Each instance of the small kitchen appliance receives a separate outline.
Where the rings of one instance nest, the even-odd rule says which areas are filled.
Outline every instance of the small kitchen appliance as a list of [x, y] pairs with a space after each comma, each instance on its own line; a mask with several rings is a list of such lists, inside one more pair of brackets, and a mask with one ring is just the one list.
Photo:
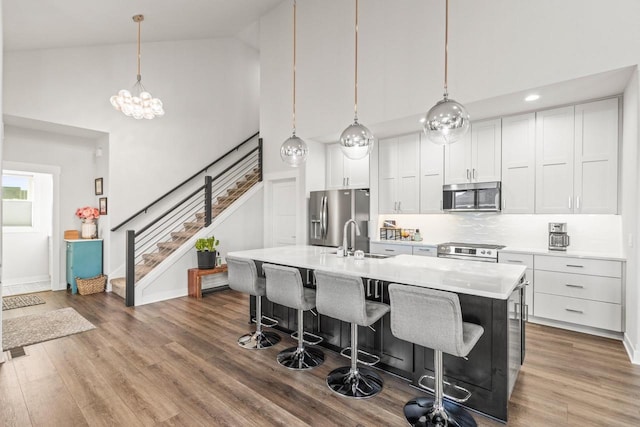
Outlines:
[[469, 211], [492, 212], [499, 212], [501, 209], [501, 182], [483, 182], [479, 183], [451, 184], [443, 186], [443, 210], [449, 212], [465, 212]]
[[570, 243], [570, 237], [567, 233], [567, 223], [548, 223], [549, 237], [549, 250], [562, 251], [566, 251], [566, 250]]

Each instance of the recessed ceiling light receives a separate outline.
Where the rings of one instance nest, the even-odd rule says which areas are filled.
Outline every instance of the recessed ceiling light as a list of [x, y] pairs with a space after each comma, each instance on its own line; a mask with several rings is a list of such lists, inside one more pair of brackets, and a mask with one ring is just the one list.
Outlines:
[[536, 94], [530, 94], [532, 95], [528, 95], [525, 99], [525, 101], [530, 102], [537, 100], [541, 97], [540, 96]]

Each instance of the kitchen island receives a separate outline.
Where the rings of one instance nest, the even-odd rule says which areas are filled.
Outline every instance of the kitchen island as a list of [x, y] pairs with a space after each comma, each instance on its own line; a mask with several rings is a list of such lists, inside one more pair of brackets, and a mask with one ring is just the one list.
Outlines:
[[[367, 299], [389, 303], [388, 284], [393, 283], [443, 290], [458, 293], [464, 320], [484, 326], [485, 332], [466, 360], [444, 354], [444, 375], [446, 380], [470, 390], [473, 396], [464, 405], [486, 415], [507, 422], [508, 401], [524, 357], [524, 301], [525, 268], [521, 266], [402, 255], [386, 258], [367, 258], [359, 260], [352, 257], [338, 257], [332, 248], [309, 246], [288, 246], [228, 253], [229, 255], [254, 260], [259, 268], [263, 262], [299, 268], [306, 286], [314, 287], [313, 271], [319, 270], [336, 272], [361, 278]], [[388, 314], [370, 328], [359, 328], [359, 344], [361, 349], [377, 355], [381, 360], [379, 368], [405, 378], [415, 384], [422, 375], [433, 373], [433, 350], [395, 338], [390, 329], [390, 318]], [[309, 311], [305, 316], [305, 329], [324, 338], [323, 346], [337, 351], [349, 345], [349, 324], [322, 315], [314, 316]], [[278, 319], [280, 330], [289, 331], [297, 329], [295, 310], [269, 302], [263, 297], [263, 314]], [[251, 316], [255, 310], [252, 301]], [[416, 325], [425, 328], [430, 325]]]

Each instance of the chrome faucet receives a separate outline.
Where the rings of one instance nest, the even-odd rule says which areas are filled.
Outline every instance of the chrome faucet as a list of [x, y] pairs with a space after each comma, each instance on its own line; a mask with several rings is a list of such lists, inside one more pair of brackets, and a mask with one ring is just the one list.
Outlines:
[[360, 231], [359, 227], [357, 223], [354, 219], [350, 219], [345, 222], [343, 232], [343, 248], [345, 256], [348, 256], [349, 254], [347, 243], [347, 234], [350, 223], [351, 224], [355, 225], [356, 231], [356, 235], [358, 236], [360, 235]]

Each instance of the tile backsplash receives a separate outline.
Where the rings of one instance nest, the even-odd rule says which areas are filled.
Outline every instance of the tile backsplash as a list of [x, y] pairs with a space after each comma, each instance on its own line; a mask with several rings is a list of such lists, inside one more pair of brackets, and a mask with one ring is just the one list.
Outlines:
[[483, 243], [493, 243], [520, 248], [545, 249], [548, 244], [548, 222], [566, 222], [571, 240], [570, 248], [577, 251], [604, 252], [623, 253], [622, 220], [620, 215], [550, 215], [534, 214], [526, 215], [483, 213], [460, 213], [425, 215], [379, 215], [377, 227], [381, 227], [384, 219], [395, 219], [398, 227], [419, 229], [425, 242], [436, 243], [451, 241]]

